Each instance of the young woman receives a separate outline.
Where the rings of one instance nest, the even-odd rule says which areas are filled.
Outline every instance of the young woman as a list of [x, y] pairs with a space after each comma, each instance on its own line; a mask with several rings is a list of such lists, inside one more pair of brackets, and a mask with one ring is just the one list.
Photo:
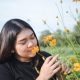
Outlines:
[[[60, 65], [60, 61], [56, 60], [58, 59], [58, 55], [54, 56], [54, 57], [47, 53], [48, 52], [40, 51], [40, 50], [35, 54], [32, 53], [32, 49], [37, 46], [39, 47], [39, 45], [38, 40], [34, 31], [29, 24], [22, 20], [18, 19], [12, 19], [5, 23], [5, 24], [2, 29], [0, 37], [0, 80], [57, 80], [57, 78], [56, 74], [60, 71], [61, 67]], [[67, 71], [66, 68], [65, 70]]]

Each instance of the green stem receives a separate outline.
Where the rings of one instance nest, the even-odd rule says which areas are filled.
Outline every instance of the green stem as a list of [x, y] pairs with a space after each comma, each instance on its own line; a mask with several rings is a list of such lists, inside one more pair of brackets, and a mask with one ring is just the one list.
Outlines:
[[66, 35], [67, 40], [71, 45], [75, 53], [78, 54], [75, 48], [73, 43], [72, 42], [69, 38], [68, 39], [66, 34], [65, 37]]

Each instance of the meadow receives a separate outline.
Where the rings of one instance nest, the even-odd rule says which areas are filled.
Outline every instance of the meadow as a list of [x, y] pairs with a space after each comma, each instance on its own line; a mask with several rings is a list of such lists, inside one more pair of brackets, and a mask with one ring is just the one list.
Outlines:
[[43, 41], [45, 46], [42, 46], [40, 47], [42, 51], [45, 51], [49, 53], [53, 56], [57, 54], [59, 54], [59, 60], [61, 60], [61, 62], [67, 64], [67, 65], [70, 69], [71, 73], [70, 71], [70, 74], [68, 74], [64, 72], [65, 73], [61, 75], [65, 76], [65, 79], [63, 80], [80, 80], [80, 46], [79, 48], [77, 44], [75, 47], [73, 43], [72, 42], [73, 46], [72, 45], [70, 46], [71, 45], [63, 46], [58, 46], [56, 39], [52, 38], [52, 36], [51, 35], [47, 35], [47, 37], [43, 38]]

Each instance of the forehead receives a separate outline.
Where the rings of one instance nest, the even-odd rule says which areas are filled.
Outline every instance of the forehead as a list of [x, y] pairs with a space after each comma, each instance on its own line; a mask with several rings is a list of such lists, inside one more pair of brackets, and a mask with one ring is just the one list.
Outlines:
[[30, 37], [33, 33], [33, 31], [29, 29], [25, 29], [21, 31], [17, 36], [17, 40], [21, 40], [21, 39]]

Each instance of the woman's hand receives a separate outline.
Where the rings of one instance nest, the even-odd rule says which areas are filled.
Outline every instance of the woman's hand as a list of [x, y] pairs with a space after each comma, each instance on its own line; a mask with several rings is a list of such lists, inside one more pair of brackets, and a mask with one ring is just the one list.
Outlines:
[[55, 57], [51, 56], [47, 58], [46, 59], [44, 63], [41, 68], [39, 77], [35, 80], [48, 80], [53, 76], [61, 69], [60, 62], [61, 61], [57, 61], [58, 57], [58, 55], [54, 56]]
[[61, 66], [61, 73], [65, 75], [67, 74], [71, 74], [69, 73], [71, 72], [69, 67], [64, 63], [62, 63]]

